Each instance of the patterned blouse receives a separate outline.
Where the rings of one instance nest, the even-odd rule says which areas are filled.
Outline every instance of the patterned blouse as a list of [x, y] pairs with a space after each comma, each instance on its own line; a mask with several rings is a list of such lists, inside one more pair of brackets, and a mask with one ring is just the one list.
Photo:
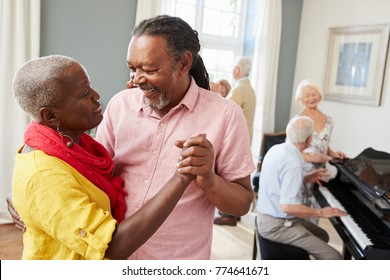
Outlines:
[[[304, 153], [311, 154], [317, 154], [319, 153], [327, 155], [327, 152], [331, 138], [331, 134], [333, 129], [333, 121], [331, 117], [327, 115], [326, 116], [327, 119], [324, 127], [320, 133], [317, 133], [317, 131], [314, 131], [312, 135], [312, 139], [310, 144], [308, 148], [304, 150]], [[304, 165], [304, 169], [305, 173], [307, 173], [319, 168], [324, 168], [326, 164], [327, 163], [321, 163], [305, 162]]]

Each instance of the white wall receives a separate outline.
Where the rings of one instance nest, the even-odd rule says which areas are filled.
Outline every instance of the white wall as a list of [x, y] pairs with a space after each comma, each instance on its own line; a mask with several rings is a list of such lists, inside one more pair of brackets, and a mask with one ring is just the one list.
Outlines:
[[[328, 48], [329, 28], [334, 27], [354, 26], [390, 23], [390, 0], [304, 0], [303, 4], [300, 34], [294, 83], [294, 92], [297, 85], [302, 79], [313, 78], [323, 83], [325, 78], [325, 71]], [[324, 100], [320, 104], [320, 109], [334, 119], [335, 127], [332, 136], [331, 147], [336, 150], [342, 150], [350, 157], [354, 157], [366, 148], [369, 147], [390, 153], [390, 63], [387, 63], [387, 69], [382, 96], [381, 105], [376, 107], [357, 105]], [[291, 116], [296, 114], [302, 109], [292, 101], [291, 108]]]

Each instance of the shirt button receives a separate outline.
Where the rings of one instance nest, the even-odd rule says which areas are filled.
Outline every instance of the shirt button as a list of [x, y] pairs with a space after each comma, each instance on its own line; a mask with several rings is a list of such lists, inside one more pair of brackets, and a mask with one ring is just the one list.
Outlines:
[[82, 237], [86, 237], [87, 234], [86, 234], [85, 230], [79, 230], [79, 235]]

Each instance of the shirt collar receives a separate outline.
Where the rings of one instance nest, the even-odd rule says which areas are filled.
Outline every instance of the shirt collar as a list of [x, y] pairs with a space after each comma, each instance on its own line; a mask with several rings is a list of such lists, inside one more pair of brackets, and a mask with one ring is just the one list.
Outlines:
[[181, 104], [182, 104], [188, 108], [190, 112], [194, 109], [195, 105], [199, 95], [199, 91], [200, 89], [193, 78], [192, 76], [191, 78], [191, 83], [189, 88], [184, 97], [181, 101], [177, 106], [181, 106]]
[[246, 76], [241, 78], [235, 81], [238, 83], [243, 82], [243, 81], [248, 80], [249, 82], [249, 78], [250, 77]]
[[302, 154], [296, 146], [290, 142], [286, 142], [287, 145], [289, 150], [290, 150], [297, 154], [297, 156], [300, 160], [303, 164], [304, 163], [304, 159]]

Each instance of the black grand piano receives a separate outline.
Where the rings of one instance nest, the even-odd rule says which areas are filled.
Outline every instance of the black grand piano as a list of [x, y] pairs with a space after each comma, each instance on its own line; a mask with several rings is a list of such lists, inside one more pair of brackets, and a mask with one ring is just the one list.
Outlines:
[[332, 224], [340, 236], [344, 243], [344, 259], [390, 260], [390, 154], [372, 149], [367, 147], [363, 152], [353, 159], [347, 159], [329, 162], [337, 168], [337, 176], [322, 187], [316, 186], [314, 190], [314, 195], [321, 207], [331, 206], [340, 208], [350, 214], [344, 217], [330, 218]]

